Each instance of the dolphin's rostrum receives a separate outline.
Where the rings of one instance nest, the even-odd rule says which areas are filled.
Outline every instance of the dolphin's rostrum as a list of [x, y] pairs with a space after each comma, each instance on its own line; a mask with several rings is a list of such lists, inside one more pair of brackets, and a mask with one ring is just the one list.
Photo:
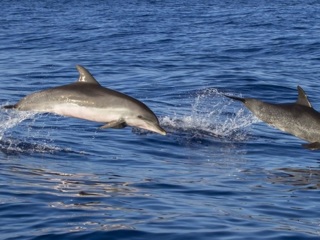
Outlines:
[[243, 102], [246, 107], [257, 117], [261, 120], [276, 128], [300, 138], [309, 142], [309, 144], [303, 144], [304, 147], [315, 150], [316, 149], [320, 149], [320, 113], [315, 110], [312, 106], [307, 97], [303, 89], [298, 85], [298, 97], [297, 101], [293, 103], [277, 104], [263, 102], [259, 100], [251, 98], [242, 98], [231, 96], [226, 97]]
[[107, 123], [100, 128], [122, 128], [128, 125], [129, 126], [141, 128], [164, 135], [166, 135], [166, 131], [160, 126], [158, 119], [154, 113], [143, 103], [134, 98], [124, 94], [101, 86], [97, 80], [83, 67], [77, 64], [77, 68], [80, 74], [78, 81], [70, 84], [52, 88], [31, 94], [23, 98], [16, 105], [3, 106], [7, 109], [13, 108], [18, 110], [25, 111], [46, 112], [98, 122]]

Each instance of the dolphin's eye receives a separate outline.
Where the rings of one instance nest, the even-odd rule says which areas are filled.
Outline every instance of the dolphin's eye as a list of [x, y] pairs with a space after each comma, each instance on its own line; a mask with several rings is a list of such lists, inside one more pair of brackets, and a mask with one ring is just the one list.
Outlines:
[[140, 115], [138, 115], [138, 118], [140, 119], [144, 118]]

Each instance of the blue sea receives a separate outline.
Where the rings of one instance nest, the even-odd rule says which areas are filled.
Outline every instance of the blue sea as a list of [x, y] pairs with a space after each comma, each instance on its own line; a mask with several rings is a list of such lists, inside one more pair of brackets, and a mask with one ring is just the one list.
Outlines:
[[154, 111], [168, 134], [164, 136], [129, 127], [122, 129], [98, 129], [104, 124], [48, 114], [0, 109], [0, 236], [1, 240], [80, 239], [180, 240], [243, 239], [320, 239], [320, 152], [304, 149], [301, 145], [304, 141], [275, 129], [260, 121], [240, 103], [227, 98], [223, 94], [254, 98], [277, 103], [297, 101], [297, 84], [305, 90], [314, 108], [320, 110], [320, 2], [315, 0], [271, 1], [221, 0], [135, 0], [33, 1], [2, 0], [0, 11], [0, 106], [15, 103], [26, 95], [37, 91], [74, 82], [79, 78], [75, 65], [84, 65], [103, 86], [122, 92], [142, 101]]

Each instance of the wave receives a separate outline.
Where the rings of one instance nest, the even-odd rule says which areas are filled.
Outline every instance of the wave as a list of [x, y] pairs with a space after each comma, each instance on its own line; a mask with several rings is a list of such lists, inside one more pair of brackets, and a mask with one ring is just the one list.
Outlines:
[[320, 188], [320, 169], [318, 168], [314, 168], [311, 167], [307, 168], [281, 168], [273, 170], [268, 171], [268, 181], [272, 182], [272, 184], [279, 184], [290, 185], [293, 187], [292, 191], [295, 190], [302, 190], [306, 191], [311, 190], [319, 190]]
[[6, 138], [0, 140], [0, 151], [8, 155], [24, 154], [41, 153], [45, 153], [66, 152], [74, 152], [70, 149], [66, 149], [51, 145], [47, 143], [42, 142], [38, 143], [33, 143], [29, 141], [22, 141], [18, 139]]

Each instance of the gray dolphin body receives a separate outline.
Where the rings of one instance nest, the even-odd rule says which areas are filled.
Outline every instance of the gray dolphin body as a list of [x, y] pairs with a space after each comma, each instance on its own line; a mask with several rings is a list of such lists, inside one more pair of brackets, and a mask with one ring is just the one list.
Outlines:
[[7, 109], [13, 108], [19, 110], [24, 111], [47, 112], [65, 116], [78, 118], [98, 122], [107, 123], [100, 128], [122, 128], [128, 125], [144, 129], [164, 135], [166, 135], [166, 131], [160, 126], [158, 119], [154, 113], [143, 103], [127, 95], [101, 86], [90, 73], [84, 67], [77, 65], [80, 76], [77, 82], [45, 90], [28, 95], [22, 99], [15, 105], [3, 106]]
[[243, 102], [248, 109], [257, 117], [261, 120], [274, 127], [309, 142], [309, 144], [303, 144], [304, 147], [314, 150], [316, 149], [320, 149], [320, 113], [315, 110], [310, 103], [303, 89], [298, 85], [298, 97], [297, 101], [293, 103], [279, 104], [275, 104], [263, 102], [256, 99], [248, 98], [243, 98], [228, 96], [227, 97]]

